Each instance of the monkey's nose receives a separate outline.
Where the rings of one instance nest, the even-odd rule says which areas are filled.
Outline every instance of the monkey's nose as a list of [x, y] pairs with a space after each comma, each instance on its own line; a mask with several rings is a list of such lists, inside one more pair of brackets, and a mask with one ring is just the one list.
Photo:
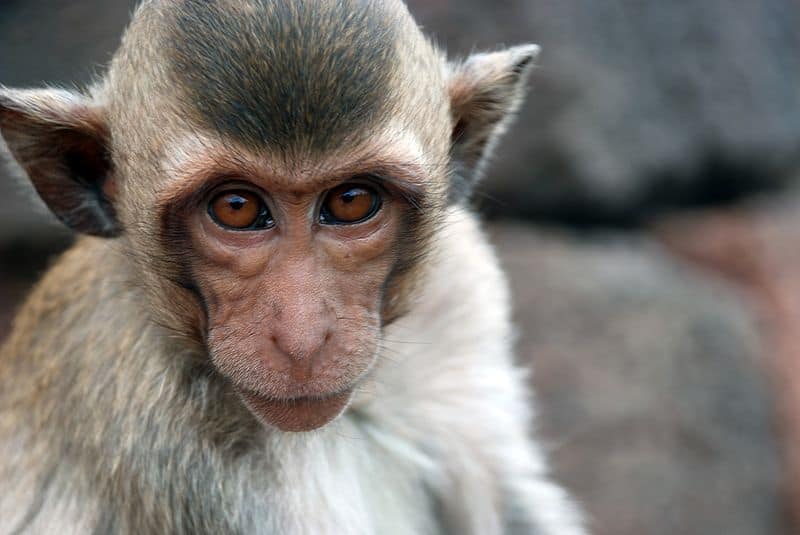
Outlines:
[[283, 361], [281, 367], [288, 370], [293, 380], [300, 382], [309, 381], [313, 376], [323, 350], [331, 335], [330, 331], [326, 329], [314, 334], [305, 329], [298, 329], [298, 331], [292, 330], [291, 334], [284, 333], [279, 330], [272, 334], [271, 339], [275, 356]]

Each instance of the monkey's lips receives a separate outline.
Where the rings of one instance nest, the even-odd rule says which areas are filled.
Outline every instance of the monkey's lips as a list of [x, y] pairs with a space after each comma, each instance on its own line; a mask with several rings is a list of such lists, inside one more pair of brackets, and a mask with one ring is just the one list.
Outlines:
[[262, 423], [271, 425], [283, 431], [292, 432], [302, 432], [314, 430], [332, 421], [344, 411], [351, 397], [353, 388], [326, 396], [306, 397], [301, 397], [290, 399], [278, 399], [266, 397], [250, 391], [241, 391], [240, 395], [248, 408]]

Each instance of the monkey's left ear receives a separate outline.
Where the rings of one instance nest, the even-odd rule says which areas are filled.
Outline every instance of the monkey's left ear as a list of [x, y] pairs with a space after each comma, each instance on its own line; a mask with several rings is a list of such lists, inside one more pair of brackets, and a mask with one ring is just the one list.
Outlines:
[[493, 148], [522, 102], [525, 94], [525, 83], [540, 49], [537, 45], [530, 44], [514, 47], [500, 52], [475, 54], [462, 63], [451, 66], [448, 85], [453, 125], [452, 135], [451, 158], [455, 168], [453, 173], [450, 197], [452, 201], [461, 201], [470, 195], [475, 184], [481, 177]]
[[113, 236], [119, 233], [120, 228], [108, 195], [111, 183], [107, 183], [112, 170], [108, 149], [109, 134], [102, 108], [81, 95], [67, 91], [51, 89], [31, 90], [13, 90], [0, 87], [0, 135], [5, 141], [11, 154], [27, 174], [39, 195], [59, 219], [78, 232], [102, 236]]

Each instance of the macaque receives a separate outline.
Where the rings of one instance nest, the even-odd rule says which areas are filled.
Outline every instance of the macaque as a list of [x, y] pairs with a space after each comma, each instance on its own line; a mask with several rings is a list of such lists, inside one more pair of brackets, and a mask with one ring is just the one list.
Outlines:
[[139, 6], [105, 75], [85, 91], [0, 88], [0, 132], [15, 170], [27, 177], [51, 212], [82, 237], [51, 268], [21, 307], [0, 354], [0, 534], [275, 534], [282, 535], [585, 534], [581, 516], [563, 489], [549, 479], [544, 455], [529, 434], [531, 410], [523, 373], [513, 365], [508, 289], [496, 258], [469, 207], [470, 194], [494, 145], [519, 105], [538, 47], [523, 45], [450, 63], [423, 35], [400, 0], [150, 0]]

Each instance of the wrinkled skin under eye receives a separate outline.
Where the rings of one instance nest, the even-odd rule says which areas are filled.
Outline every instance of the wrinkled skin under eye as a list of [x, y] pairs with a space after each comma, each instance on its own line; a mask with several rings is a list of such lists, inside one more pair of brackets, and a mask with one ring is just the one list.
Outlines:
[[323, 202], [320, 213], [321, 222], [327, 224], [355, 224], [371, 218], [380, 210], [382, 203], [380, 194], [373, 188], [367, 185], [359, 184], [344, 184], [329, 191]]
[[208, 212], [215, 223], [225, 228], [236, 230], [256, 230], [270, 228], [274, 223], [270, 212], [263, 200], [255, 193], [245, 190], [224, 191], [214, 197], [209, 204]]

